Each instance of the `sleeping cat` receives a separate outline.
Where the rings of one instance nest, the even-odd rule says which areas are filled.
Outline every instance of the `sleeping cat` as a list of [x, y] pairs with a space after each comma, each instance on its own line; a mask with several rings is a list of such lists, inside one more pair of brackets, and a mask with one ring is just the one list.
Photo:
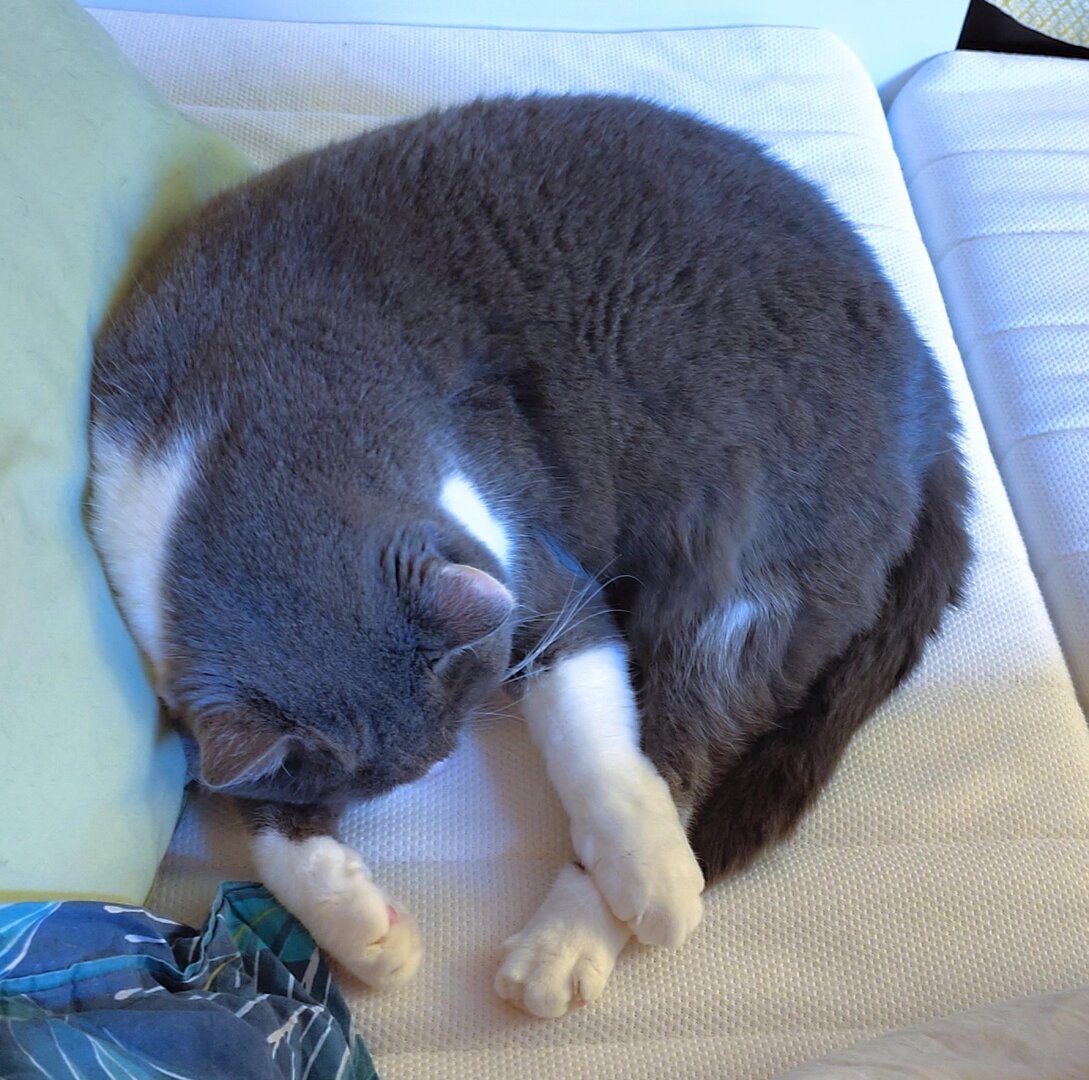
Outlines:
[[335, 958], [373, 986], [411, 976], [421, 955], [413, 920], [391, 908], [355, 853], [332, 835], [344, 805], [416, 779], [453, 750], [461, 727], [504, 684], [514, 693], [570, 821], [574, 855], [526, 929], [508, 942], [496, 990], [534, 1014], [552, 1017], [598, 996], [626, 940], [678, 947], [700, 922], [702, 888], [787, 835], [828, 779], [852, 734], [912, 669], [966, 574], [966, 486], [945, 382], [868, 250], [814, 189], [740, 136], [674, 112], [626, 99], [565, 97], [482, 102], [384, 129], [297, 159], [211, 202], [158, 252], [96, 341], [91, 428], [94, 536], [123, 611], [154, 671], [158, 692], [190, 739], [193, 770], [207, 786], [242, 799], [262, 879]]

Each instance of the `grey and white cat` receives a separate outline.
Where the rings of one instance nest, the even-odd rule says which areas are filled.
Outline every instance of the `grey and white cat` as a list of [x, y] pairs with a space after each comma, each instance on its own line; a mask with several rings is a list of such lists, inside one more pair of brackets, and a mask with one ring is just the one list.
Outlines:
[[536, 1015], [553, 1016], [599, 995], [626, 940], [678, 947], [700, 922], [702, 888], [787, 834], [828, 779], [852, 734], [910, 671], [961, 585], [970, 551], [964, 524], [967, 490], [944, 380], [865, 246], [813, 188], [740, 136], [674, 112], [626, 99], [568, 97], [483, 102], [402, 124], [299, 158], [211, 202], [159, 251], [97, 339], [91, 427], [94, 536], [125, 615], [153, 668], [158, 691], [192, 741], [194, 770], [207, 786], [239, 796], [253, 825], [255, 858], [266, 883], [338, 960], [371, 985], [393, 984], [414, 972], [421, 952], [414, 923], [391, 908], [354, 851], [333, 838], [342, 807], [418, 777], [453, 749], [462, 725], [504, 682], [514, 692], [571, 824], [574, 856], [525, 930], [508, 942], [496, 990]]

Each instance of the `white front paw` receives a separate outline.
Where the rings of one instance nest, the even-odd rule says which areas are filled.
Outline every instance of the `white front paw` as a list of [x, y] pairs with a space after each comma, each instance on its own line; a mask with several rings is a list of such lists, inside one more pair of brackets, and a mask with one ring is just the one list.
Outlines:
[[409, 915], [395, 911], [388, 930], [380, 938], [367, 942], [360, 940], [354, 943], [353, 947], [341, 953], [334, 954], [337, 961], [358, 978], [374, 989], [388, 989], [406, 982], [417, 973], [422, 959], [422, 944], [415, 920]]
[[649, 784], [628, 793], [605, 795], [594, 811], [571, 823], [574, 847], [612, 911], [643, 944], [678, 948], [698, 925], [702, 916], [703, 876], [667, 792]]
[[408, 980], [418, 970], [423, 949], [414, 919], [394, 909], [380, 888], [370, 878], [358, 852], [329, 836], [313, 837], [296, 843], [272, 832], [260, 834], [255, 841], [255, 855], [263, 880], [284, 906], [303, 922], [318, 945], [351, 973], [373, 988], [388, 988]]

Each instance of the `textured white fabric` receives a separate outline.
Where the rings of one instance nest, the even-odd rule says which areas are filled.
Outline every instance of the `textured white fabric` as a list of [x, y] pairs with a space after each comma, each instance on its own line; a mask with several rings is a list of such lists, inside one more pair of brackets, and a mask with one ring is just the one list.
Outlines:
[[1089, 987], [1020, 999], [941, 1019], [830, 1055], [792, 1072], [781, 1080], [1003, 1080], [1075, 1080], [1089, 1076]]
[[1075, 60], [955, 52], [937, 59], [917, 74], [896, 101], [889, 119], [919, 220], [949, 307], [954, 330], [999, 463], [1084, 707], [1089, 711], [1089, 65]]
[[[490, 989], [502, 939], [527, 921], [567, 852], [566, 825], [522, 728], [502, 722], [468, 736], [454, 757], [424, 780], [350, 814], [342, 827], [395, 898], [417, 913], [429, 952], [416, 983], [387, 996], [351, 995], [383, 1076], [480, 1080], [548, 1076], [584, 1078], [766, 1078], [828, 1049], [979, 1003], [1089, 983], [1089, 738], [973, 404], [873, 88], [845, 47], [823, 32], [751, 29], [635, 35], [574, 35], [368, 27], [293, 26], [114, 15], [103, 20], [138, 64], [184, 109], [236, 137], [259, 162], [432, 105], [499, 91], [593, 89], [640, 92], [754, 132], [824, 187], [870, 241], [948, 370], [962, 407], [979, 495], [973, 531], [979, 554], [966, 608], [954, 615], [917, 676], [856, 739], [833, 785], [792, 842], [709, 895], [705, 922], [681, 953], [636, 948], [622, 957], [603, 1000], [561, 1021], [533, 1021], [498, 1002]], [[247, 873], [239, 838], [223, 805], [202, 799], [189, 807], [153, 897], [159, 907], [196, 918], [221, 873]]]

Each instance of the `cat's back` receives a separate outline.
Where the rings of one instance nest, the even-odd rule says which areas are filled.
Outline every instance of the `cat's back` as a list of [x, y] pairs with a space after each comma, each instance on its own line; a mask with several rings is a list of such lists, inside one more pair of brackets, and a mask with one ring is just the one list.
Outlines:
[[[266, 217], [291, 204], [299, 233], [322, 237], [324, 259], [344, 251], [360, 270], [360, 285], [386, 278], [396, 268], [431, 269], [449, 280], [476, 274], [474, 295], [484, 300], [481, 277], [544, 291], [607, 284], [615, 274], [695, 292], [709, 284], [699, 277], [711, 268], [736, 280], [831, 256], [825, 271], [861, 271], [869, 255], [818, 191], [743, 135], [662, 106], [630, 98], [573, 95], [480, 101], [380, 130], [291, 163], [268, 177], [254, 203]], [[683, 261], [677, 280], [661, 281], [662, 266]]]
[[233, 414], [236, 427], [289, 420], [292, 431], [317, 430], [360, 398], [364, 384], [372, 402], [443, 400], [467, 380], [497, 380], [511, 388], [522, 422], [528, 417], [548, 443], [571, 443], [595, 420], [595, 460], [586, 467], [586, 484], [607, 484], [616, 461], [641, 461], [644, 469], [672, 471], [676, 462], [646, 449], [670, 444], [684, 459], [724, 444], [767, 447], [766, 464], [800, 457], [828, 473], [845, 445], [907, 458], [905, 415], [933, 413], [939, 426], [949, 422], [937, 371], [868, 250], [816, 189], [736, 133], [645, 102], [606, 96], [481, 101], [373, 132], [296, 159], [213, 201], [160, 252], [99, 340], [94, 387], [98, 414], [152, 427], [164, 418], [203, 428], [201, 411]]
[[155, 358], [167, 350], [174, 376], [200, 369], [212, 338], [237, 371], [260, 377], [263, 354], [278, 336], [317, 341], [337, 354], [386, 331], [425, 343], [477, 333], [533, 335], [533, 325], [571, 336], [599, 357], [629, 363], [664, 346], [654, 328], [691, 353], [796, 351], [802, 320], [810, 344], [842, 329], [820, 314], [849, 295], [857, 324], [882, 333], [896, 321], [890, 292], [863, 246], [816, 190], [738, 134], [648, 103], [626, 98], [572, 96], [482, 101], [391, 126], [295, 159], [218, 198], [184, 225], [142, 270], [141, 285], [121, 304], [99, 341], [99, 362], [119, 378], [139, 355], [144, 383]]
[[[776, 197], [754, 179], [768, 164], [746, 140], [651, 105], [627, 99], [573, 97], [483, 101], [398, 124], [298, 157], [215, 199], [175, 230], [140, 270], [136, 287], [116, 306], [96, 342], [94, 394], [99, 418], [144, 427], [205, 391], [225, 401], [234, 388], [264, 383], [269, 394], [289, 393], [292, 356], [340, 372], [344, 357], [383, 345], [382, 334], [426, 344], [495, 334], [496, 328], [526, 333], [535, 320], [569, 332], [579, 309], [639, 299], [631, 293], [683, 288], [688, 276], [691, 296], [701, 291], [700, 268], [709, 261], [692, 248], [711, 218], [741, 229], [745, 226], [723, 206], [697, 207], [692, 202], [752, 192], [773, 203]], [[663, 282], [659, 266], [686, 262], [688, 269]]]

